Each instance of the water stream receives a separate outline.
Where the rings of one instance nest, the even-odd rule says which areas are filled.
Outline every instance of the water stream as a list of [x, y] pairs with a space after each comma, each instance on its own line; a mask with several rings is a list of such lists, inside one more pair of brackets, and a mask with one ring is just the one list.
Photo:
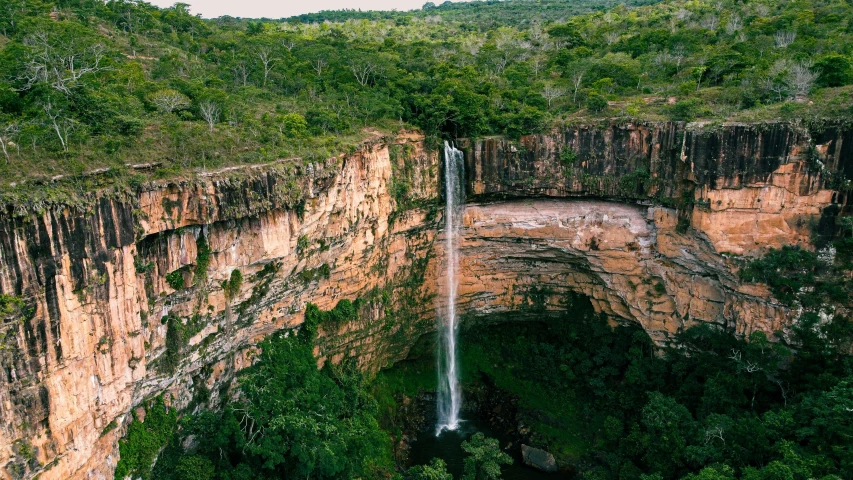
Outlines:
[[438, 391], [437, 406], [438, 420], [436, 430], [437, 436], [444, 431], [458, 430], [460, 422], [459, 416], [462, 400], [458, 374], [457, 347], [457, 319], [456, 308], [459, 228], [460, 207], [464, 202], [464, 164], [464, 154], [445, 141], [444, 155], [446, 207], [445, 212], [446, 282], [446, 292], [445, 301], [439, 313], [439, 324], [438, 381]]

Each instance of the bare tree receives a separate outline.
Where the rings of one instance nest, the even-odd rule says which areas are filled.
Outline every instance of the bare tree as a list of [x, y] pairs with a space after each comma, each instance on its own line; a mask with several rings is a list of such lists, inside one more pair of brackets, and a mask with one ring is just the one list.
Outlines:
[[269, 74], [271, 70], [272, 66], [276, 61], [273, 57], [273, 50], [268, 46], [263, 46], [258, 48], [255, 52], [255, 54], [259, 59], [263, 67], [263, 87], [265, 88], [267, 84]]
[[510, 60], [508, 56], [504, 53], [492, 56], [489, 61], [494, 67], [495, 75], [501, 75], [506, 68]]
[[199, 107], [202, 118], [208, 123], [210, 132], [213, 132], [214, 126], [218, 121], [221, 111], [218, 105], [211, 101], [207, 101], [201, 103]]
[[621, 35], [617, 32], [613, 31], [611, 32], [607, 32], [604, 37], [608, 45], [612, 45], [618, 41]]
[[545, 84], [542, 95], [548, 102], [549, 109], [552, 105], [552, 101], [558, 98], [565, 96], [567, 92], [566, 88], [559, 87], [550, 82]]
[[774, 36], [775, 42], [777, 48], [786, 48], [793, 43], [796, 39], [796, 32], [787, 31], [785, 32], [776, 32]]
[[105, 47], [101, 44], [85, 44], [84, 41], [73, 37], [60, 39], [48, 33], [39, 31], [25, 37], [24, 44], [30, 47], [31, 52], [26, 60], [24, 70], [17, 78], [25, 83], [21, 90], [28, 90], [40, 83], [48, 84], [52, 88], [68, 95], [81, 77], [107, 69], [101, 65], [105, 56]]
[[535, 77], [538, 78], [539, 74], [544, 68], [547, 63], [547, 57], [541, 55], [535, 55], [531, 57], [530, 65]]
[[321, 76], [324, 69], [328, 64], [328, 62], [321, 58], [318, 58], [311, 63], [312, 67], [315, 71], [318, 77]]
[[190, 106], [190, 99], [185, 95], [175, 90], [169, 89], [163, 89], [155, 92], [148, 97], [151, 102], [162, 112], [171, 113], [174, 111], [184, 109]]
[[350, 62], [349, 66], [358, 83], [363, 87], [368, 85], [372, 76], [375, 74], [377, 68], [377, 64], [370, 60], [363, 60], [359, 61], [354, 61]]
[[73, 127], [74, 121], [71, 119], [62, 115], [56, 108], [51, 101], [49, 101], [43, 105], [43, 109], [50, 122], [52, 128], [57, 135], [60, 141], [64, 151], [68, 152], [68, 146], [67, 142], [68, 136]]
[[719, 18], [715, 15], [708, 15], [703, 17], [699, 24], [704, 28], [708, 30], [715, 31], [719, 25]]
[[677, 72], [680, 73], [680, 68], [682, 63], [686, 56], [685, 48], [681, 44], [677, 44], [670, 53], [670, 57], [675, 63], [677, 68]]
[[688, 19], [689, 19], [692, 14], [690, 11], [683, 8], [681, 8], [675, 13], [674, 17], [679, 21], [684, 21]]
[[282, 46], [288, 50], [290, 53], [294, 49], [296, 45], [294, 41], [290, 40], [282, 40], [281, 42]]
[[235, 86], [246, 86], [248, 83], [249, 69], [244, 61], [239, 61], [234, 66], [232, 70], [234, 74], [235, 82]]
[[8, 164], [10, 161], [10, 156], [8, 150], [9, 146], [17, 146], [14, 142], [20, 131], [20, 126], [15, 122], [10, 122], [0, 126], [0, 147], [2, 150]]
[[755, 6], [755, 10], [756, 14], [760, 17], [766, 17], [770, 14], [770, 9], [767, 5], [760, 3], [756, 5]]
[[818, 77], [818, 73], [811, 71], [812, 63], [807, 61], [795, 63], [790, 67], [786, 81], [788, 85], [795, 94], [799, 96], [805, 96], [811, 91]]
[[578, 70], [573, 72], [570, 78], [574, 89], [573, 94], [573, 102], [577, 102], [577, 93], [582, 83], [585, 72], [584, 70]]
[[789, 94], [789, 86], [786, 77], [791, 66], [791, 62], [783, 58], [776, 61], [768, 70], [767, 75], [761, 82], [761, 87], [768, 91], [773, 92], [780, 103]]
[[727, 34], [731, 35], [741, 30], [742, 26], [742, 20], [740, 16], [736, 14], [732, 14], [729, 18], [726, 24], [725, 29]]

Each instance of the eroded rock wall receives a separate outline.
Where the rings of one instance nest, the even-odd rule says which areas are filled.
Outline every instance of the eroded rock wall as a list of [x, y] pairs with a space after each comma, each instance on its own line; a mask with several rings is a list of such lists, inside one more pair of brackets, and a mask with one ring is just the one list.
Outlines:
[[817, 220], [828, 207], [847, 204], [846, 196], [835, 190], [843, 185], [845, 179], [853, 178], [853, 157], [851, 132], [839, 127], [827, 127], [817, 133], [786, 123], [710, 125], [664, 122], [660, 123], [634, 123], [572, 127], [550, 134], [524, 137], [515, 142], [497, 138], [461, 142], [465, 148], [469, 195], [476, 199], [486, 199], [539, 196], [556, 197], [593, 197], [657, 203], [678, 209], [682, 228], [694, 227], [710, 238], [717, 251], [740, 254], [757, 254], [766, 249], [792, 244], [808, 244]]
[[[2, 296], [0, 403], [0, 478], [110, 478], [117, 459], [117, 444], [136, 405], [160, 393], [181, 410], [202, 403], [214, 408], [226, 397], [235, 373], [251, 364], [254, 345], [272, 332], [301, 324], [307, 301], [329, 310], [341, 299], [366, 298], [359, 320], [340, 326], [322, 326], [316, 352], [322, 363], [353, 357], [366, 369], [378, 369], [404, 357], [417, 338], [434, 329], [435, 299], [442, 289], [440, 173], [438, 153], [425, 151], [422, 137], [406, 135], [366, 143], [358, 153], [318, 163], [289, 162], [202, 175], [188, 181], [151, 184], [130, 197], [100, 196], [85, 213], [58, 208], [23, 216], [8, 212], [0, 218], [0, 292]], [[845, 211], [846, 197], [833, 189], [850, 166], [850, 132], [830, 128], [815, 136], [787, 125], [706, 127], [663, 124], [578, 127], [514, 142], [492, 139], [467, 144], [468, 191], [473, 202], [466, 207], [461, 253], [460, 310], [471, 318], [502, 312], [529, 317], [562, 307], [567, 290], [591, 296], [596, 308], [617, 320], [638, 322], [661, 344], [694, 322], [710, 322], [741, 334], [785, 329], [795, 317], [758, 285], [740, 285], [727, 253], [755, 254], [769, 246], [808, 244], [813, 225], [822, 224], [831, 235], [835, 217]], [[234, 287], [234, 270], [244, 279]], [[169, 329], [180, 334], [167, 343]]]
[[591, 297], [595, 310], [605, 313], [612, 319], [639, 323], [658, 344], [665, 344], [682, 330], [698, 323], [711, 323], [744, 336], [758, 330], [770, 333], [788, 326], [790, 312], [772, 299], [767, 291], [757, 286], [741, 286], [731, 268], [728, 260], [715, 250], [711, 241], [694, 230], [679, 233], [676, 211], [672, 209], [602, 201], [554, 200], [520, 200], [468, 206], [464, 218], [464, 239], [461, 246], [460, 310], [479, 317], [497, 313], [510, 313], [517, 318], [535, 318], [549, 311], [565, 309], [566, 293], [572, 291]]
[[[245, 169], [221, 172], [187, 181], [149, 185], [136, 197], [124, 201], [101, 199], [88, 211], [53, 210], [27, 216], [4, 216], [0, 221], [0, 292], [23, 300], [22, 313], [8, 316], [2, 327], [2, 377], [0, 381], [0, 463], [4, 466], [0, 477], [56, 479], [75, 478], [110, 478], [118, 458], [116, 446], [134, 405], [164, 392], [172, 405], [185, 409], [199, 391], [209, 392], [208, 405], [216, 407], [236, 372], [250, 364], [253, 345], [276, 330], [300, 324], [307, 301], [329, 310], [341, 299], [361, 297], [376, 289], [409, 281], [413, 259], [430, 258], [436, 230], [430, 207], [398, 212], [389, 187], [394, 172], [408, 164], [409, 201], [437, 202], [438, 154], [424, 151], [422, 137], [404, 135], [390, 142], [377, 140], [358, 153], [317, 163], [286, 162], [259, 170]], [[323, 357], [356, 353], [363, 366], [383, 365], [406, 354], [407, 342], [381, 339], [418, 328], [416, 320], [430, 317], [413, 310], [409, 325], [384, 328], [382, 311], [342, 330], [319, 354]], [[237, 269], [244, 280], [237, 291], [227, 293], [223, 285]], [[178, 345], [166, 345], [170, 317], [180, 332]], [[390, 295], [384, 302], [393, 309], [397, 299]], [[178, 275], [185, 285], [173, 288]], [[425, 308], [415, 302], [408, 310]]]

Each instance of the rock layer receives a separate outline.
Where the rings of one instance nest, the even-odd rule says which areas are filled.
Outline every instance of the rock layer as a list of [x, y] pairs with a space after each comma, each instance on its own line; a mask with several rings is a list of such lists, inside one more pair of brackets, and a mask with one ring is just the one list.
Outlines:
[[[154, 183], [128, 197], [101, 193], [85, 212], [62, 207], [25, 215], [11, 205], [0, 219], [0, 321], [0, 416], [0, 478], [111, 478], [131, 409], [161, 393], [176, 408], [187, 409], [198, 392], [210, 392], [203, 405], [214, 408], [226, 398], [235, 373], [251, 364], [254, 345], [271, 332], [300, 325], [307, 301], [329, 310], [341, 299], [365, 298], [359, 320], [336, 327], [322, 326], [316, 352], [321, 362], [353, 357], [366, 369], [378, 369], [404, 357], [417, 338], [434, 329], [435, 297], [441, 293], [440, 171], [437, 153], [425, 151], [422, 137], [405, 135], [366, 143], [357, 153], [318, 163], [289, 162], [201, 175], [191, 181]], [[640, 322], [659, 343], [695, 322], [711, 322], [742, 334], [786, 328], [794, 318], [760, 286], [740, 285], [724, 252], [754, 254], [766, 247], [809, 242], [809, 225], [818, 224], [831, 234], [835, 216], [844, 211], [845, 197], [827, 187], [834, 176], [850, 170], [849, 132], [829, 129], [817, 137], [782, 124], [766, 127], [730, 126], [704, 133], [673, 124], [577, 128], [515, 142], [492, 139], [468, 145], [468, 189], [476, 202], [502, 197], [593, 197], [597, 200], [517, 200], [500, 204], [476, 203], [466, 208], [460, 282], [460, 308], [470, 319], [502, 311], [530, 317], [561, 307], [567, 290], [589, 295], [598, 309], [617, 320]], [[235, 269], [243, 276], [239, 289], [223, 288]], [[170, 324], [181, 332], [179, 345], [165, 344]]]

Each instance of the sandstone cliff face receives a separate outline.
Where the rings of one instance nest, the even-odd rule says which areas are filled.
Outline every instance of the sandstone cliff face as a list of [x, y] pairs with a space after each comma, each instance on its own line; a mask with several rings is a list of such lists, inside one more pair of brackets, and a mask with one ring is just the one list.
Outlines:
[[[253, 345], [276, 330], [300, 325], [307, 301], [329, 310], [341, 299], [367, 298], [359, 320], [333, 329], [322, 325], [316, 352], [322, 363], [354, 356], [365, 369], [378, 369], [404, 357], [418, 337], [434, 329], [435, 297], [441, 292], [440, 171], [438, 153], [425, 151], [421, 137], [405, 134], [393, 141], [377, 140], [355, 154], [312, 164], [294, 162], [214, 173], [188, 181], [148, 185], [134, 197], [120, 200], [104, 195], [86, 212], [55, 208], [38, 214], [0, 216], [0, 292], [23, 300], [2, 319], [0, 397], [0, 478], [111, 478], [117, 458], [117, 443], [135, 405], [161, 393], [177, 408], [188, 408], [197, 392], [209, 392], [208, 407], [220, 405], [236, 372], [252, 363]], [[760, 286], [739, 284], [724, 253], [755, 253], [765, 247], [808, 242], [812, 224], [831, 226], [846, 199], [826, 186], [833, 176], [850, 169], [850, 132], [829, 129], [815, 137], [784, 125], [765, 127], [727, 126], [701, 131], [674, 124], [576, 128], [557, 135], [526, 137], [519, 143], [488, 139], [469, 146], [467, 153], [468, 187], [472, 202], [465, 211], [460, 276], [460, 309], [472, 318], [502, 311], [529, 318], [560, 307], [569, 289], [590, 296], [598, 309], [618, 320], [639, 322], [660, 343], [695, 322], [711, 322], [741, 334], [784, 329], [794, 318]], [[244, 280], [235, 292], [223, 287], [237, 269]], [[165, 342], [170, 325], [181, 332], [179, 345]], [[474, 203], [506, 197], [515, 198], [498, 204]], [[565, 197], [546, 200], [517, 197]]]
[[601, 127], [582, 126], [547, 135], [522, 137], [519, 142], [491, 139], [465, 143], [469, 194], [475, 198], [527, 197], [531, 196], [616, 198], [637, 201], [652, 200], [678, 209], [683, 228], [690, 224], [709, 237], [717, 251], [740, 254], [755, 254], [765, 249], [788, 244], [807, 244], [816, 220], [828, 206], [846, 203], [846, 198], [831, 189], [843, 178], [853, 178], [853, 140], [849, 131], [832, 127], [813, 133], [788, 124], [747, 125], [741, 124], [707, 125], [675, 123], [629, 124]]
[[789, 312], [775, 303], [764, 290], [740, 287], [725, 258], [718, 253], [707, 238], [694, 232], [678, 233], [676, 212], [672, 209], [587, 200], [519, 200], [497, 204], [469, 205], [464, 216], [464, 238], [460, 252], [462, 276], [459, 289], [461, 310], [475, 317], [507, 312], [517, 319], [534, 318], [550, 311], [565, 309], [566, 292], [581, 293], [591, 298], [595, 309], [614, 319], [639, 323], [657, 343], [667, 343], [675, 333], [698, 323], [712, 323], [746, 336], [757, 330], [771, 333], [787, 326]]
[[[1, 478], [28, 478], [40, 472], [43, 479], [111, 478], [117, 457], [116, 445], [133, 406], [164, 391], [173, 405], [184, 409], [201, 387], [210, 391], [210, 403], [216, 406], [234, 373], [250, 364], [251, 347], [274, 331], [301, 323], [305, 304], [310, 301], [327, 310], [340, 299], [357, 297], [408, 276], [412, 258], [428, 258], [435, 230], [423, 209], [398, 214], [388, 188], [394, 170], [388, 144], [377, 143], [354, 155], [333, 159], [321, 164], [285, 164], [258, 171], [231, 171], [183, 183], [152, 185], [128, 202], [101, 199], [89, 212], [54, 210], [23, 217], [4, 216], [0, 224], [0, 291], [24, 299], [24, 313], [3, 323], [0, 439]], [[339, 334], [334, 353], [357, 349], [362, 364], [381, 365], [405, 355], [407, 343], [381, 340], [394, 332], [381, 328], [381, 318], [365, 316], [364, 324], [348, 326], [358, 334]], [[402, 136], [389, 148], [406, 154], [396, 160], [416, 165], [408, 179], [411, 199], [435, 200], [438, 181], [437, 154], [425, 152], [421, 137]], [[167, 316], [177, 317], [185, 341], [175, 352], [166, 347]], [[227, 296], [221, 284], [237, 268], [245, 279], [239, 291]], [[286, 207], [296, 188], [305, 193], [304, 211]], [[175, 291], [166, 276], [177, 271], [187, 285]], [[206, 262], [199, 252], [210, 249]]]

